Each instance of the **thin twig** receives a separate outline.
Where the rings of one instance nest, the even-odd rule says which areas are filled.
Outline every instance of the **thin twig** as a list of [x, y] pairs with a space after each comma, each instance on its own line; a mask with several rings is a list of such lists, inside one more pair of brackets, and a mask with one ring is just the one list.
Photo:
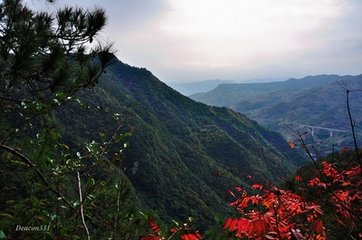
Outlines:
[[81, 185], [81, 181], [79, 171], [77, 171], [78, 187], [79, 196], [80, 206], [80, 212], [82, 223], [85, 229], [87, 235], [87, 239], [89, 240], [91, 239], [90, 236], [89, 230], [86, 224], [84, 216], [83, 201]]
[[[341, 79], [341, 82], [336, 82], [345, 90], [346, 94], [346, 102], [348, 115], [352, 133], [356, 157], [360, 166], [360, 168], [362, 168], [362, 164], [361, 159], [359, 155], [359, 153], [357, 141], [355, 129], [355, 120], [354, 122], [352, 116], [351, 112], [350, 107], [349, 95], [351, 91], [348, 87], [346, 83]], [[362, 171], [361, 174], [362, 176]]]
[[121, 182], [120, 179], [118, 183], [117, 200], [117, 210], [114, 223], [113, 229], [111, 233], [111, 239], [114, 239], [114, 234], [116, 231], [119, 220], [120, 205], [121, 199]]
[[115, 130], [113, 134], [104, 146], [103, 150], [101, 151], [100, 156], [103, 156], [105, 153], [107, 149], [110, 145], [112, 142], [112, 141], [116, 135], [117, 133], [118, 135], [119, 130], [123, 127], [125, 122], [126, 122], [127, 118], [128, 117], [125, 117], [122, 122], [118, 125], [117, 129]]

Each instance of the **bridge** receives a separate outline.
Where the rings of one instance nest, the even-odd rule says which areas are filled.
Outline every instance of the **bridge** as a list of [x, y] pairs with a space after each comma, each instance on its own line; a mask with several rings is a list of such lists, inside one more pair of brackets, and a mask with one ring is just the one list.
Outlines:
[[294, 124], [297, 125], [299, 129], [303, 128], [307, 128], [311, 130], [311, 134], [313, 138], [315, 135], [315, 131], [316, 129], [320, 130], [324, 130], [329, 131], [329, 134], [331, 138], [333, 135], [333, 133], [337, 132], [346, 133], [351, 131], [349, 130], [344, 130], [332, 128], [323, 127], [310, 125], [302, 124]]
[[[293, 125], [298, 127], [298, 129], [302, 129], [305, 128], [311, 131], [307, 132], [310, 133], [312, 137], [315, 137], [317, 129], [318, 130], [322, 130], [327, 131], [329, 132], [329, 136], [332, 137], [336, 133], [349, 133], [352, 131], [349, 129], [340, 129], [329, 127], [316, 126], [314, 125], [297, 123], [293, 122], [281, 122], [276, 120], [266, 119], [254, 119], [257, 121], [261, 124], [272, 123], [280, 125], [289, 126]], [[357, 132], [356, 130], [356, 135], [358, 136], [362, 136], [362, 132]]]
[[[346, 133], [351, 131], [349, 130], [339, 129], [326, 127], [310, 125], [311, 124], [304, 124], [289, 122], [280, 122], [279, 125], [297, 125], [298, 127], [298, 129], [306, 128], [312, 131], [310, 132], [313, 138], [315, 135], [315, 130], [324, 130], [329, 132], [330, 137], [334, 136], [333, 135], [333, 133], [339, 132], [340, 133]], [[278, 121], [276, 121], [269, 119], [257, 119], [258, 122], [263, 123], [278, 123]]]

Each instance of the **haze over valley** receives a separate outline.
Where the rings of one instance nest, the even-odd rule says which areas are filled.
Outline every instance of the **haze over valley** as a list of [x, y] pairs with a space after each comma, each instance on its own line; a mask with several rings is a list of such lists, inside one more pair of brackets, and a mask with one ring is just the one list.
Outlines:
[[324, 75], [308, 76], [301, 79], [290, 79], [286, 81], [263, 83], [248, 83], [220, 84], [213, 90], [203, 93], [197, 93], [190, 96], [194, 100], [214, 106], [224, 106], [245, 114], [249, 117], [268, 128], [279, 132], [288, 140], [298, 141], [298, 134], [305, 134], [309, 144], [317, 146], [321, 155], [333, 151], [334, 147], [338, 149], [347, 146], [352, 147], [352, 140], [350, 137], [350, 123], [348, 117], [346, 105], [346, 93], [342, 84], [346, 84], [351, 91], [350, 100], [351, 107], [355, 121], [355, 127], [357, 132], [358, 140], [362, 140], [361, 104], [362, 75], [353, 76]]

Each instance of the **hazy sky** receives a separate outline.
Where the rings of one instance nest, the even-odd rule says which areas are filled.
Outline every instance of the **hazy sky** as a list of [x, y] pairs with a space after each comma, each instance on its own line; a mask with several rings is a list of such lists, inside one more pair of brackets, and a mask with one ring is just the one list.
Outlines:
[[[259, 78], [276, 78], [299, 77], [323, 73], [350, 74], [362, 74], [362, 0], [356, 0], [98, 0], [57, 0], [57, 7], [65, 4], [86, 7], [100, 6], [105, 9], [108, 16], [108, 24], [101, 36], [101, 40], [113, 42], [120, 60], [131, 65], [147, 68], [163, 81], [170, 82], [200, 81], [210, 79], [222, 79], [243, 80]], [[39, 8], [42, 0], [28, 0], [29, 5]], [[47, 4], [44, 8], [54, 9], [53, 4]]]

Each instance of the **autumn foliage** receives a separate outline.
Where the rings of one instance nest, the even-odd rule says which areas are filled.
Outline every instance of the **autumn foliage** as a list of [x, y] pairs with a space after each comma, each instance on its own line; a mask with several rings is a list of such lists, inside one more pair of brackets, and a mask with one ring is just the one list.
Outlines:
[[[322, 164], [322, 168], [318, 171], [317, 176], [308, 181], [306, 185], [300, 187], [299, 191], [309, 196], [309, 198], [316, 196], [321, 205], [328, 209], [328, 216], [325, 217], [330, 223], [331, 227], [338, 225], [339, 231], [347, 233], [357, 239], [362, 237], [361, 228], [362, 230], [362, 197], [361, 188], [362, 190], [361, 165], [356, 165], [339, 171], [335, 164], [329, 163], [323, 160]], [[313, 195], [309, 194], [314, 191]]]
[[172, 228], [165, 235], [160, 229], [160, 228], [154, 219], [149, 219], [148, 223], [150, 228], [152, 232], [148, 235], [141, 238], [141, 240], [157, 240], [176, 239], [177, 236], [179, 238], [177, 239], [186, 240], [201, 240], [202, 236], [196, 231], [197, 232], [190, 232], [190, 228], [189, 224], [185, 223], [176, 227]]
[[[230, 239], [295, 239], [299, 240], [306, 239], [339, 239], [334, 235], [337, 228], [346, 238], [357, 239], [362, 237], [361, 229], [362, 225], [361, 187], [362, 182], [361, 173], [361, 167], [357, 165], [339, 170], [336, 165], [322, 160], [314, 176], [308, 180], [296, 175], [291, 182], [296, 186], [293, 190], [289, 190], [267, 184], [254, 183], [249, 191], [241, 187], [237, 187], [233, 190], [227, 190], [228, 195], [234, 199], [228, 204], [237, 210], [238, 216], [230, 217], [225, 220], [222, 231], [228, 231]], [[187, 232], [191, 229], [186, 225], [171, 229], [168, 234], [163, 234], [154, 220], [150, 220], [149, 225], [152, 232], [140, 240], [153, 240], [170, 239], [193, 240], [205, 239], [197, 232]]]
[[238, 238], [257, 239], [291, 239], [292, 235], [299, 239], [325, 239], [325, 233], [323, 223], [320, 218], [323, 213], [319, 205], [312, 202], [307, 202], [300, 196], [287, 190], [283, 190], [273, 186], [267, 189], [257, 183], [251, 187], [258, 190], [258, 194], [250, 195], [242, 188], [237, 188], [236, 190], [239, 197], [229, 205], [236, 207], [241, 216], [237, 218], [228, 218], [225, 223], [224, 228], [231, 232]]
[[353, 237], [356, 239], [362, 237], [361, 230], [361, 223], [362, 210], [361, 205], [362, 195], [360, 190], [362, 181], [361, 176], [361, 167], [358, 165], [350, 167], [344, 170], [340, 170], [333, 164], [323, 161], [315, 176], [309, 180], [303, 181], [301, 176], [294, 176], [294, 184], [298, 186], [296, 191], [284, 190], [274, 186], [265, 187], [259, 184], [251, 185], [254, 190], [253, 194], [249, 195], [245, 189], [239, 187], [228, 193], [236, 199], [229, 204], [236, 208], [240, 214], [240, 217], [229, 218], [225, 221], [224, 228], [238, 238], [245, 239], [327, 239], [329, 235], [333, 234], [332, 229], [326, 229], [325, 221], [332, 225], [339, 225], [338, 229], [345, 233], [345, 237]]

